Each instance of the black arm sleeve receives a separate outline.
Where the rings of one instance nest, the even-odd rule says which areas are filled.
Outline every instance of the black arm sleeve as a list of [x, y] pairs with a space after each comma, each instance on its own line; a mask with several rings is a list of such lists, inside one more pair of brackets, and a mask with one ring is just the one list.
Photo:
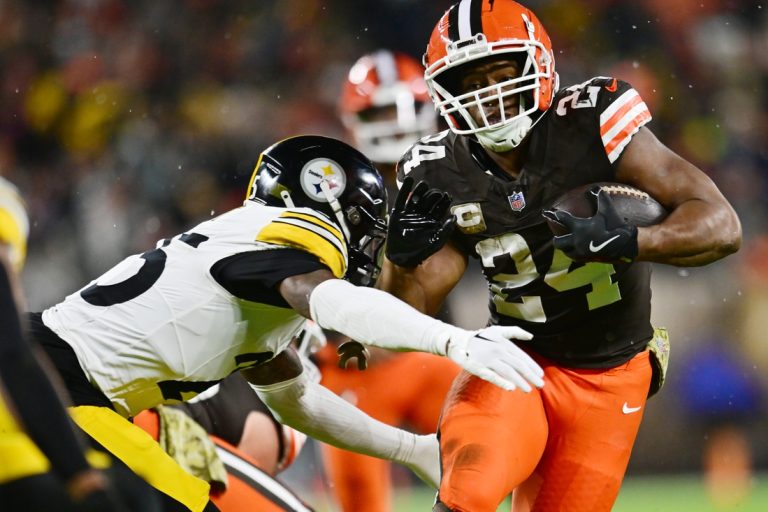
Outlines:
[[280, 294], [277, 288], [281, 281], [291, 276], [303, 274], [322, 269], [329, 269], [315, 255], [296, 249], [280, 249], [276, 250], [254, 251], [236, 254], [217, 262], [211, 269], [211, 274], [216, 281], [233, 295], [241, 299], [288, 308], [290, 307]]
[[65, 481], [77, 473], [90, 467], [84, 456], [83, 447], [65, 410], [50, 380], [43, 370], [31, 347], [23, 338], [18, 312], [13, 297], [10, 281], [4, 265], [0, 265], [0, 378], [28, 434], [48, 458], [55, 472]]

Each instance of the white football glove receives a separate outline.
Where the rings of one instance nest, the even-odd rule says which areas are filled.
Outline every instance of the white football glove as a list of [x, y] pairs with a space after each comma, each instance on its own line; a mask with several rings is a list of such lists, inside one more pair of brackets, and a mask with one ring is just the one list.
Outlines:
[[532, 334], [518, 327], [506, 326], [493, 326], [477, 331], [468, 331], [457, 329], [451, 335], [446, 348], [446, 355], [465, 370], [506, 390], [520, 389], [526, 393], [532, 390], [531, 384], [537, 387], [544, 387], [543, 370], [533, 359], [510, 340], [529, 340], [533, 338]]
[[440, 480], [440, 463], [439, 444], [435, 433], [427, 435], [414, 435], [414, 443], [407, 452], [402, 459], [398, 461], [407, 467], [412, 471], [423, 481], [434, 489], [438, 489]]

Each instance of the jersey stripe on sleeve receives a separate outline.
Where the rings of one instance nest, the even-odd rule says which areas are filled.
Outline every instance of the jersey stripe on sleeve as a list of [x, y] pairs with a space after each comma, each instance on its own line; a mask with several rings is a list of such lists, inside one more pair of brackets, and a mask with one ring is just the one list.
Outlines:
[[614, 101], [600, 116], [600, 129], [602, 140], [608, 159], [612, 163], [617, 159], [634, 134], [644, 125], [651, 120], [651, 115], [645, 103], [635, 89], [630, 89]]
[[341, 278], [346, 271], [347, 261], [347, 248], [342, 233], [327, 218], [310, 210], [297, 211], [293, 210], [286, 210], [258, 233], [256, 240], [268, 243], [286, 246], [306, 251], [318, 257], [322, 263], [329, 267], [336, 277]]

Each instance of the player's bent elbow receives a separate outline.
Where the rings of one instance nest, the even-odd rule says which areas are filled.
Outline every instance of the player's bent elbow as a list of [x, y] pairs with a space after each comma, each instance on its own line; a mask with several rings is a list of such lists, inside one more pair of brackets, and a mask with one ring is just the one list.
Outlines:
[[734, 211], [731, 216], [731, 217], [728, 227], [722, 231], [723, 235], [718, 247], [719, 251], [722, 255], [721, 258], [737, 252], [740, 248], [742, 243], [742, 228], [740, 222]]
[[723, 241], [718, 248], [718, 251], [721, 259], [731, 254], [735, 253], [739, 250], [741, 246], [742, 240], [741, 234], [735, 234], [728, 239]]
[[729, 206], [720, 208], [719, 215], [712, 216], [708, 228], [710, 235], [710, 239], [707, 251], [708, 257], [702, 257], [698, 264], [706, 264], [723, 258], [738, 251], [740, 249], [742, 241], [742, 229], [740, 221], [735, 211]]
[[695, 256], [688, 258], [684, 258], [676, 263], [684, 266], [704, 266], [722, 259], [738, 251], [741, 245], [741, 236], [740, 231], [726, 234], [712, 245], [710, 249]]

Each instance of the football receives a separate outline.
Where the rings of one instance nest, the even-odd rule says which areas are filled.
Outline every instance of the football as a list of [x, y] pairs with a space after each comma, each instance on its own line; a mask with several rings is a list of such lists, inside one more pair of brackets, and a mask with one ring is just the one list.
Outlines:
[[[597, 205], [594, 196], [589, 191], [596, 186], [608, 193], [617, 212], [623, 217], [627, 224], [640, 227], [653, 225], [662, 221], [667, 215], [666, 209], [657, 201], [647, 193], [639, 189], [625, 184], [608, 182], [600, 182], [583, 185], [568, 191], [551, 204], [551, 209], [558, 209], [568, 212], [576, 217], [586, 218], [591, 217], [595, 214]], [[548, 226], [554, 235], [561, 235], [567, 233], [563, 225], [547, 218]]]

